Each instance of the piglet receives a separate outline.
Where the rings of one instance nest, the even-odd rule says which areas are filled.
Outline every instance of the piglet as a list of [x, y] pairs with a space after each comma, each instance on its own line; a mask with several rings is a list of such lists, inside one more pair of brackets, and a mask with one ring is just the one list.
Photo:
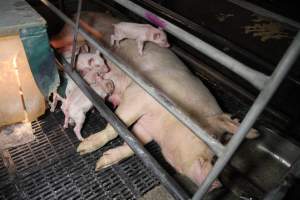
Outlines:
[[[68, 128], [68, 123], [75, 123], [74, 131], [77, 137], [81, 141], [83, 141], [83, 138], [81, 134], [81, 129], [85, 120], [85, 114], [91, 109], [93, 105], [90, 101], [82, 92], [77, 86], [70, 94], [66, 99], [63, 98], [57, 94], [57, 100], [62, 101], [62, 105], [61, 108], [65, 116], [64, 128]], [[98, 75], [97, 70], [93, 69], [84, 76], [84, 79], [91, 83], [90, 86], [101, 98], [105, 98], [107, 95], [112, 93], [114, 89], [114, 85], [112, 81], [108, 79], [104, 79]]]
[[[109, 71], [109, 69], [100, 55], [99, 51], [94, 52], [96, 53], [80, 53], [77, 58], [76, 67], [76, 68], [83, 77], [85, 77], [86, 74], [93, 69], [95, 69], [95, 73], [96, 71], [100, 77], [101, 76], [105, 73]], [[76, 85], [69, 76], [65, 74], [65, 78], [66, 78], [68, 82], [67, 85], [65, 92], [66, 97], [68, 97], [73, 90], [78, 87]], [[57, 100], [58, 94], [55, 92], [53, 95], [53, 99], [51, 104], [50, 105], [50, 111], [52, 112], [54, 111], [57, 104]], [[63, 55], [67, 60], [69, 62], [68, 52], [64, 52]], [[84, 78], [90, 85], [91, 84], [90, 80], [88, 80]]]
[[156, 28], [148, 24], [141, 24], [133, 23], [121, 22], [117, 24], [114, 24], [114, 34], [111, 35], [111, 45], [113, 46], [116, 40], [117, 47], [119, 47], [119, 42], [124, 39], [126, 38], [133, 39], [137, 41], [138, 49], [138, 51], [141, 56], [143, 55], [143, 51], [144, 43], [145, 41], [149, 41], [155, 43], [161, 47], [167, 48], [170, 46], [167, 40], [166, 34], [165, 34], [161, 28]]
[[100, 53], [98, 50], [94, 53], [83, 53], [79, 54], [77, 58], [76, 69], [79, 73], [83, 76], [89, 71], [93, 68], [99, 69], [98, 70], [99, 72], [104, 73], [108, 72], [109, 70], [103, 59], [100, 55]]

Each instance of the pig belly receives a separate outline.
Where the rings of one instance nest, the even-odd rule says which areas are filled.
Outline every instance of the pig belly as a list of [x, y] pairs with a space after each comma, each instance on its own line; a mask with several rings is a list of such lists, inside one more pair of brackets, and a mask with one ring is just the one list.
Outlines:
[[[161, 106], [154, 101], [152, 106], [148, 106], [152, 109], [147, 109], [144, 115], [137, 122], [140, 127], [143, 127], [139, 130], [146, 132], [140, 134], [149, 134], [153, 140], [157, 142], [161, 148], [162, 153], [165, 159], [179, 172], [183, 174], [187, 175], [193, 163], [200, 158], [207, 160], [212, 160], [213, 154], [210, 150], [207, 145], [198, 138], [187, 128], [183, 125], [174, 117], [170, 114]], [[154, 106], [157, 108], [153, 108]]]

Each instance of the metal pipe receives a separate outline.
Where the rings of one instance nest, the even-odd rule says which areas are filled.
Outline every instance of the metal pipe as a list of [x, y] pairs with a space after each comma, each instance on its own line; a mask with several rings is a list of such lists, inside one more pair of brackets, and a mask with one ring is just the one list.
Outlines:
[[223, 65], [232, 71], [239, 75], [250, 83], [258, 89], [262, 89], [269, 77], [262, 73], [254, 70], [219, 50], [208, 44], [191, 34], [178, 27], [171, 23], [157, 16], [151, 12], [134, 3], [129, 0], [113, 0], [116, 2], [138, 15], [157, 25], [161, 27], [173, 35], [199, 51]]
[[64, 70], [72, 79], [81, 90], [84, 94], [93, 104], [100, 113], [114, 128], [117, 132], [124, 140], [149, 169], [151, 169], [156, 176], [158, 177], [161, 182], [167, 189], [170, 193], [173, 196], [177, 199], [184, 200], [189, 199], [189, 197], [186, 193], [174, 180], [159, 164], [143, 146], [132, 134], [127, 127], [105, 104], [102, 98], [98, 96], [96, 92], [88, 85], [76, 71], [72, 70], [72, 68], [68, 62], [62, 58], [64, 66]]
[[[273, 71], [275, 68], [277, 66], [263, 59], [249, 51], [239, 46], [233, 42], [216, 33], [209, 30], [200, 24], [195, 23], [192, 21], [170, 10], [156, 2], [152, 0], [134, 0], [141, 6], [149, 8], [149, 10], [155, 10], [156, 14], [164, 18], [172, 20], [176, 20], [176, 24], [181, 27], [185, 27], [190, 30], [197, 32], [202, 36], [208, 40], [213, 42], [217, 45], [219, 49], [223, 49], [228, 48], [230, 52], [234, 52], [234, 53], [242, 56], [252, 63], [250, 64], [255, 65]], [[292, 75], [286, 77], [295, 84], [300, 85], [300, 81]], [[101, 1], [93, 0], [102, 5], [108, 5], [102, 1]]]
[[72, 46], [72, 47], [71, 64], [73, 70], [75, 67], [75, 56], [76, 50], [77, 40], [79, 25], [80, 16], [82, 4], [82, 0], [78, 0], [78, 5], [76, 18], [76, 22], [74, 30], [74, 34]]
[[240, 127], [236, 134], [232, 138], [228, 144], [227, 143], [225, 154], [219, 157], [213, 168], [194, 196], [193, 200], [201, 199], [214, 181], [230, 159], [246, 135], [253, 125], [257, 118], [261, 113], [268, 102], [288, 72], [292, 65], [296, 60], [300, 52], [300, 31], [298, 33], [280, 61], [277, 66], [270, 79], [267, 83], [265, 88], [261, 91], [259, 95], [254, 102], [246, 116], [242, 122]]
[[[165, 108], [171, 113], [180, 121], [191, 130], [208, 145], [217, 156], [223, 155], [224, 146], [220, 142], [209, 135], [193, 120], [189, 118], [189, 116], [182, 111], [173, 101], [160, 91], [155, 88], [152, 83], [143, 78], [135, 71], [126, 64], [121, 58], [117, 56], [113, 56], [113, 52], [103, 47], [95, 40], [79, 27], [79, 33], [93, 46], [101, 52], [104, 56], [110, 60], [124, 72], [141, 87]], [[40, 0], [46, 5], [54, 12], [60, 17], [68, 24], [74, 27], [75, 25], [74, 23], [54, 6], [46, 0]]]
[[253, 12], [262, 16], [264, 16], [273, 19], [282, 23], [284, 23], [294, 27], [298, 29], [300, 29], [300, 23], [297, 22], [293, 20], [283, 16], [275, 13], [263, 8], [246, 1], [236, 0], [226, 0], [245, 9]]

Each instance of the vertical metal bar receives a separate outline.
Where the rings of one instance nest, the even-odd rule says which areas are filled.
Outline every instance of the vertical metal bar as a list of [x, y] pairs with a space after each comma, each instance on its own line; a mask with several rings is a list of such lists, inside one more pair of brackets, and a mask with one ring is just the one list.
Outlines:
[[80, 16], [82, 4], [82, 0], [78, 0], [78, 5], [76, 18], [76, 22], [74, 30], [74, 35], [73, 40], [72, 49], [71, 64], [73, 70], [75, 67], [75, 56], [76, 50], [77, 40], [79, 25]]
[[204, 54], [209, 57], [223, 65], [240, 76], [246, 80], [258, 89], [262, 89], [269, 77], [262, 73], [252, 69], [244, 64], [226, 54], [207, 43], [203, 41], [198, 38], [166, 20], [161, 18], [157, 16], [153, 13], [132, 2], [129, 0], [113, 0], [136, 14], [161, 27], [173, 35]]
[[[193, 120], [182, 110], [169, 98], [159, 90], [156, 89], [153, 84], [145, 79], [141, 76], [134, 70], [125, 63], [120, 57], [114, 56], [113, 52], [103, 47], [96, 41], [86, 33], [86, 32], [79, 28], [79, 33], [93, 46], [98, 50], [107, 58], [111, 61], [125, 73], [142, 88], [149, 94], [158, 102], [171, 113], [197, 136], [203, 140], [218, 156], [222, 155], [224, 150], [224, 146], [217, 140], [212, 137], [208, 134]], [[67, 23], [73, 27], [76, 25], [66, 16], [61, 12], [47, 0], [40, 0], [46, 5], [62, 19]]]
[[143, 146], [132, 134], [124, 123], [106, 106], [104, 101], [97, 94], [82, 78], [77, 72], [72, 70], [71, 66], [64, 60], [64, 71], [68, 74], [81, 90], [88, 99], [93, 103], [96, 108], [100, 113], [113, 127], [116, 131], [124, 140], [149, 169], [151, 169], [161, 182], [175, 199], [185, 200], [190, 198], [185, 192], [174, 180], [159, 164]]
[[298, 33], [282, 58], [278, 64], [270, 79], [267, 83], [264, 89], [262, 90], [242, 122], [240, 127], [237, 133], [235, 134], [226, 147], [225, 154], [219, 157], [215, 165], [211, 171], [208, 176], [194, 196], [192, 200], [197, 200], [202, 198], [213, 182], [218, 176], [232, 156], [246, 135], [253, 125], [257, 118], [263, 110], [266, 105], [288, 72], [292, 65], [296, 60], [300, 52], [300, 31]]

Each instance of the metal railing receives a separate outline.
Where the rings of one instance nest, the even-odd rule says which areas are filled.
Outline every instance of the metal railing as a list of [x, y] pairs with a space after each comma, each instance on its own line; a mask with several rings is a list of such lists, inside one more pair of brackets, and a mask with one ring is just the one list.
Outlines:
[[[273, 74], [269, 77], [250, 68], [190, 34], [161, 18], [128, 0], [113, 0], [133, 12], [153, 22], [158, 20], [160, 25], [169, 32], [198, 50], [232, 70], [251, 83], [258, 88], [262, 90], [251, 107], [243, 121], [238, 131], [225, 147], [219, 142], [210, 136], [192, 120], [170, 99], [159, 91], [148, 81], [143, 78], [123, 61], [121, 58], [115, 55], [109, 50], [100, 45], [96, 41], [61, 12], [54, 6], [46, 0], [40, 0], [68, 24], [75, 28], [74, 39], [78, 32], [91, 44], [123, 71], [133, 80], [185, 125], [207, 144], [218, 157], [217, 161], [213, 168], [203, 183], [195, 194], [193, 199], [202, 199], [212, 183], [214, 181], [230, 159], [254, 123], [286, 75], [299, 54], [300, 50], [300, 34], [299, 32], [277, 66]], [[171, 194], [177, 199], [188, 199], [187, 195], [161, 167], [132, 135], [127, 128], [113, 113], [95, 93], [83, 80], [77, 73], [71, 70], [70, 65], [67, 64], [65, 70], [84, 93], [92, 102], [104, 117], [115, 129], [118, 133], [149, 168], [152, 169]], [[75, 23], [78, 23], [78, 17]]]
[[255, 13], [259, 15], [267, 17], [283, 23], [294, 27], [298, 29], [300, 29], [300, 23], [297, 22], [293, 20], [278, 14], [272, 12], [268, 10], [261, 7], [255, 5], [247, 1], [237, 0], [227, 0], [227, 1], [239, 6], [241, 6], [240, 7]]
[[175, 25], [149, 11], [134, 3], [129, 0], [113, 0], [134, 13], [161, 27], [165, 30], [186, 43], [197, 50], [231, 70], [246, 80], [258, 89], [262, 89], [264, 85], [268, 78], [268, 76], [262, 73], [252, 69], [244, 64], [235, 59], [231, 57], [207, 43], [198, 38]]

